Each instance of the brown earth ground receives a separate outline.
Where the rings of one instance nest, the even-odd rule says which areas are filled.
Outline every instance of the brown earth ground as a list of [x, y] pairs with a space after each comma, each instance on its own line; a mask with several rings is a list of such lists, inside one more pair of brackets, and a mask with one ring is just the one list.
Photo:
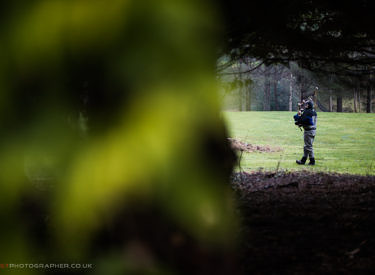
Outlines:
[[271, 173], [238, 173], [233, 176], [232, 184], [238, 196], [239, 206], [241, 215], [242, 255], [242, 262], [246, 274], [375, 274], [375, 177], [303, 172], [289, 173], [285, 172]]
[[262, 153], [277, 152], [281, 151], [283, 150], [279, 147], [274, 147], [267, 145], [256, 145], [244, 142], [234, 138], [228, 138], [229, 141], [231, 146], [235, 151], [240, 152], [249, 152], [247, 153], [258, 152]]

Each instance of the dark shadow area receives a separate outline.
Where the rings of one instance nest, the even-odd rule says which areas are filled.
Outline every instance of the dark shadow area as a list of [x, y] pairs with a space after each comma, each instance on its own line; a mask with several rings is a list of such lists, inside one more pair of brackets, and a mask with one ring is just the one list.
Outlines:
[[248, 274], [373, 274], [375, 267], [375, 214], [374, 210], [375, 202], [375, 177], [301, 172], [296, 173], [272, 173], [236, 174], [233, 181], [233, 186], [239, 197], [239, 206], [242, 216], [242, 262]]

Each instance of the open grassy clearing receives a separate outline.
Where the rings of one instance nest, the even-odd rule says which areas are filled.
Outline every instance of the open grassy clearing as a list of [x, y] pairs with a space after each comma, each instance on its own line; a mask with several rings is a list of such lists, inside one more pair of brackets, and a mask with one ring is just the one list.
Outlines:
[[316, 163], [316, 167], [299, 166], [295, 163], [295, 159], [300, 159], [303, 152], [303, 133], [294, 125], [293, 112], [222, 112], [227, 123], [231, 137], [236, 138], [248, 143], [259, 145], [280, 146], [284, 151], [269, 153], [243, 153], [241, 165], [242, 169], [246, 171], [263, 169], [268, 170], [275, 170], [279, 163], [279, 169], [295, 170], [308, 169], [314, 171], [335, 172], [357, 174], [375, 174], [375, 114], [341, 113], [318, 113], [317, 133], [314, 144]]

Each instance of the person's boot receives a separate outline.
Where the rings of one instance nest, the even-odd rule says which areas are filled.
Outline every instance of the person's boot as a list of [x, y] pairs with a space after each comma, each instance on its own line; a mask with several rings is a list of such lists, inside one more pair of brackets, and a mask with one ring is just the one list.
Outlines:
[[308, 164], [309, 165], [315, 165], [315, 158], [310, 158], [310, 160]]
[[296, 160], [296, 163], [300, 165], [304, 165], [306, 163], [307, 157], [302, 157], [302, 159], [300, 160]]

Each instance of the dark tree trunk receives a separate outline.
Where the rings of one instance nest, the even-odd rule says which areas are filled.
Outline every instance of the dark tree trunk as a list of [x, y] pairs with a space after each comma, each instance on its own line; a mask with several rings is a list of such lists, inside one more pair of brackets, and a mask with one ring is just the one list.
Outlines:
[[239, 73], [239, 77], [238, 86], [239, 86], [238, 91], [239, 107], [239, 111], [242, 111], [243, 109], [243, 86], [242, 77], [241, 73]]
[[337, 112], [342, 112], [343, 107], [342, 104], [342, 98], [341, 96], [337, 96]]
[[239, 88], [238, 91], [238, 105], [239, 103], [238, 107], [238, 110], [241, 111], [242, 111], [242, 88]]
[[293, 86], [292, 83], [293, 85], [292, 79], [293, 81], [293, 76], [294, 75], [290, 74], [289, 92], [289, 97], [288, 101], [289, 105], [288, 108], [289, 106], [289, 111], [292, 111], [292, 102], [293, 88], [292, 90]]
[[277, 81], [275, 80], [273, 84], [274, 84], [273, 86], [274, 94], [275, 106], [275, 110], [278, 111], [279, 109], [278, 99], [277, 90]]
[[269, 70], [266, 70], [265, 79], [264, 95], [263, 106], [263, 110], [266, 111], [270, 111], [270, 85], [271, 87], [270, 78], [270, 74]]
[[251, 111], [251, 88], [249, 87], [247, 87], [246, 96], [246, 111]]
[[367, 88], [367, 97], [366, 104], [367, 102], [366, 111], [367, 113], [371, 113], [372, 111], [372, 88], [370, 84], [369, 84]]
[[355, 87], [353, 94], [353, 108], [355, 113], [357, 113], [358, 109], [357, 108], [357, 91]]
[[359, 89], [357, 94], [358, 98], [358, 111], [360, 114], [361, 110], [361, 90]]

